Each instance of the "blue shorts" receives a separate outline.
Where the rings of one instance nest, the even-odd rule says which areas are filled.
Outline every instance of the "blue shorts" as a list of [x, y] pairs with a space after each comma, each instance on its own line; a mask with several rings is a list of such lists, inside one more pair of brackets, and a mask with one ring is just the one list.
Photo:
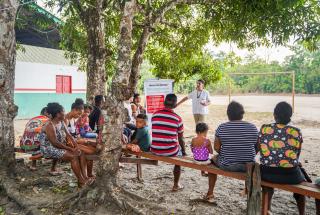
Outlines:
[[82, 135], [81, 136], [85, 138], [97, 138], [97, 133], [89, 132], [87, 133], [86, 133]]

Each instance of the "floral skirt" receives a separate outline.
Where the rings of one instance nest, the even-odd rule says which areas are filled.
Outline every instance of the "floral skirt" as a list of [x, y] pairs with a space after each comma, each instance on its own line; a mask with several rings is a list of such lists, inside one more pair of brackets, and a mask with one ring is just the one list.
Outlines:
[[43, 155], [45, 158], [56, 159], [61, 159], [66, 152], [67, 151], [63, 149], [59, 149], [55, 147], [51, 146], [40, 146], [40, 150]]

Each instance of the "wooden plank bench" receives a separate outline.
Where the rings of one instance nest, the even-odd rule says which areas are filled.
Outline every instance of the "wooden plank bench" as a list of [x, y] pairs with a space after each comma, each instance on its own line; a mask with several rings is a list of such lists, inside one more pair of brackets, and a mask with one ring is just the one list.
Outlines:
[[[218, 175], [232, 178], [245, 181], [246, 179], [246, 173], [232, 172], [225, 171], [220, 169], [212, 164], [208, 165], [199, 164], [198, 162], [189, 157], [170, 157], [158, 156], [153, 154], [149, 152], [138, 152], [140, 153], [133, 152], [123, 149], [124, 152], [141, 157], [148, 158], [148, 159], [160, 161], [193, 169], [199, 170]], [[261, 185], [267, 187], [274, 188], [290, 192], [299, 194], [310, 197], [315, 199], [316, 203], [316, 214], [320, 215], [320, 186], [311, 183], [305, 182], [298, 185], [292, 185], [276, 184], [264, 181], [261, 181]], [[262, 215], [268, 215], [268, 208], [266, 207], [268, 204], [268, 200], [266, 197], [266, 193], [262, 193]]]

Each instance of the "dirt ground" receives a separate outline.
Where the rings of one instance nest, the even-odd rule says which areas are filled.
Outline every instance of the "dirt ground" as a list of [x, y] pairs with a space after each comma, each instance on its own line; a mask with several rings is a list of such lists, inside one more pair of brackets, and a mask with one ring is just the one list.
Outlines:
[[[182, 191], [175, 193], [170, 192], [173, 182], [173, 176], [172, 174], [173, 166], [160, 162], [158, 166], [143, 166], [143, 183], [136, 180], [136, 167], [132, 164], [126, 164], [119, 174], [119, 182], [123, 187], [168, 209], [168, 214], [230, 214], [234, 215], [239, 214], [245, 214], [246, 206], [246, 198], [239, 195], [244, 186], [243, 182], [232, 179], [219, 177], [215, 189], [215, 202], [211, 204], [196, 201], [206, 193], [208, 180], [207, 178], [201, 176], [200, 172], [192, 169], [184, 168], [181, 177], [181, 183], [186, 187]], [[319, 110], [320, 106], [320, 97], [298, 96], [296, 100], [295, 112], [292, 124], [302, 129], [304, 140], [301, 161], [307, 171], [313, 179], [320, 177], [320, 114]], [[245, 106], [245, 120], [253, 123], [258, 127], [265, 123], [269, 123], [273, 121], [272, 111], [276, 103], [280, 101], [286, 101], [290, 102], [291, 97], [279, 96], [239, 96], [231, 98], [240, 102]], [[227, 121], [226, 110], [228, 98], [224, 96], [213, 96], [210, 108], [210, 113], [207, 119], [210, 129], [209, 135], [212, 140], [214, 136], [214, 131], [220, 123]], [[282, 191], [276, 191], [274, 196], [272, 208], [273, 214], [284, 214], [289, 215], [298, 214], [296, 208], [292, 194]], [[193, 136], [195, 127], [192, 115], [191, 102], [189, 101], [177, 108], [176, 112], [180, 114], [183, 119], [185, 127], [185, 135], [188, 145], [192, 136]], [[68, 182], [68, 179], [59, 177], [54, 180], [59, 190], [43, 191], [34, 191], [34, 198], [39, 199], [51, 192], [62, 193], [74, 186], [73, 182]], [[15, 120], [15, 129], [18, 145], [18, 138], [22, 133], [27, 120]], [[307, 199], [306, 215], [315, 215], [314, 199]], [[98, 214], [115, 214], [113, 212], [101, 210]], [[67, 176], [71, 176], [70, 172], [70, 168], [65, 168]], [[191, 155], [190, 150], [188, 146], [189, 155]]]

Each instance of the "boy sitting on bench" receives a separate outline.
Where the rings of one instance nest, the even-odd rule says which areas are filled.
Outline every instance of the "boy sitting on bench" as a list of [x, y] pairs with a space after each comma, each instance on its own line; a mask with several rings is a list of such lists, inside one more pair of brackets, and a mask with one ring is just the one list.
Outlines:
[[136, 126], [137, 128], [135, 136], [131, 144], [135, 144], [138, 145], [143, 152], [148, 152], [150, 149], [151, 141], [151, 137], [149, 133], [149, 128], [148, 130], [147, 122], [148, 120], [147, 115], [143, 114], [138, 114], [136, 120]]

